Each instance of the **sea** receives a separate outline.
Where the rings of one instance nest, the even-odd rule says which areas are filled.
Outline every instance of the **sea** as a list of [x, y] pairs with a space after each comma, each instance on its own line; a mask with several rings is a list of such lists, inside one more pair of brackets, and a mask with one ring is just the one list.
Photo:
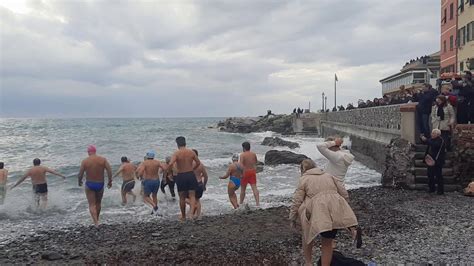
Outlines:
[[[148, 150], [156, 151], [157, 159], [163, 160], [176, 150], [175, 137], [186, 136], [188, 147], [198, 149], [200, 159], [207, 169], [209, 176], [207, 189], [202, 199], [203, 215], [219, 215], [233, 212], [227, 193], [228, 180], [218, 179], [225, 173], [233, 154], [241, 152], [241, 142], [249, 141], [261, 162], [269, 149], [290, 150], [284, 147], [275, 148], [259, 145], [265, 137], [278, 136], [286, 140], [299, 143], [301, 147], [291, 151], [307, 155], [323, 168], [327, 161], [316, 149], [316, 144], [324, 140], [315, 136], [281, 136], [273, 132], [266, 132], [245, 134], [220, 132], [215, 125], [225, 118], [100, 118], [54, 119], [18, 119], [0, 118], [0, 161], [5, 163], [5, 168], [9, 170], [8, 187], [12, 186], [32, 165], [33, 158], [40, 158], [43, 165], [53, 169], [67, 176], [66, 180], [53, 175], [48, 175], [49, 200], [47, 210], [37, 210], [34, 206], [31, 181], [28, 179], [19, 186], [7, 192], [4, 204], [0, 206], [0, 246], [22, 235], [34, 234], [38, 231], [55, 229], [62, 230], [77, 226], [88, 226], [92, 224], [83, 187], [78, 186], [77, 177], [81, 161], [87, 157], [86, 147], [91, 144], [97, 145], [97, 153], [107, 158], [114, 173], [120, 165], [120, 157], [127, 156], [134, 163], [140, 163]], [[177, 220], [179, 213], [178, 200], [172, 200], [167, 187], [166, 194], [159, 192], [159, 215], [151, 215], [151, 210], [139, 196], [135, 202], [122, 207], [120, 193], [121, 177], [113, 179], [113, 188], [105, 190], [101, 216], [101, 224], [130, 223], [160, 219], [167, 220], [172, 219]], [[298, 165], [280, 165], [276, 166], [264, 166], [264, 170], [257, 176], [262, 208], [287, 205], [296, 187], [300, 174]], [[345, 180], [347, 189], [380, 185], [381, 174], [356, 161], [350, 167]], [[251, 209], [256, 205], [249, 186], [246, 199]], [[345, 145], [350, 146], [350, 141], [345, 139]], [[136, 184], [135, 189], [139, 189], [140, 185]]]

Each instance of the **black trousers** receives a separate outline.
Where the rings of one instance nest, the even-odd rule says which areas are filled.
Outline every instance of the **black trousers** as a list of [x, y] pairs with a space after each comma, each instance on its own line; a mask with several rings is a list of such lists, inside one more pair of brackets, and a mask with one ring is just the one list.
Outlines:
[[451, 151], [451, 131], [447, 130], [441, 130], [441, 137], [443, 138], [445, 145], [447, 151]]
[[[436, 190], [438, 194], [443, 194], [444, 192], [444, 183], [442, 175], [442, 165], [434, 165], [436, 166], [428, 167], [428, 177], [429, 191], [434, 193]], [[435, 183], [436, 185], [437, 183], [437, 191], [436, 188]]]
[[163, 178], [163, 179], [160, 186], [161, 190], [164, 194], [166, 194], [165, 189], [166, 186], [168, 186], [170, 192], [173, 198], [174, 196], [175, 198], [175, 193], [174, 189], [175, 187], [175, 183], [174, 181], [170, 181]]

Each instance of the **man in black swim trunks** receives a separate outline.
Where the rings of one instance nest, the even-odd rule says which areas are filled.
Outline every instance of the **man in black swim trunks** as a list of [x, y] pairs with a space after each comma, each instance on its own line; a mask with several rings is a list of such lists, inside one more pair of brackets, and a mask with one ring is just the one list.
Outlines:
[[47, 205], [47, 197], [48, 191], [47, 184], [46, 173], [50, 173], [54, 175], [65, 178], [67, 177], [53, 170], [46, 167], [40, 165], [42, 161], [37, 158], [33, 160], [33, 167], [24, 175], [19, 179], [15, 185], [10, 188], [12, 189], [19, 185], [28, 177], [30, 177], [33, 185], [33, 190], [35, 197], [36, 206], [42, 209], [45, 209]]
[[121, 165], [117, 172], [115, 173], [113, 177], [117, 177], [120, 173], [122, 176], [123, 181], [121, 189], [122, 201], [122, 205], [126, 205], [127, 203], [127, 194], [132, 196], [133, 197], [133, 201], [134, 203], [136, 199], [136, 195], [132, 191], [135, 185], [135, 176], [136, 166], [131, 163], [125, 155], [121, 159], [122, 164]]
[[[198, 219], [201, 215], [201, 210], [202, 208], [200, 199], [202, 198], [204, 191], [206, 191], [206, 187], [208, 180], [208, 175], [206, 169], [206, 167], [201, 163], [194, 171], [195, 177], [196, 175], [197, 185], [195, 196], [196, 196], [196, 201], [195, 212], [191, 214]], [[198, 151], [194, 149], [193, 148], [193, 152], [197, 155], [195, 156], [199, 156]]]
[[194, 171], [199, 167], [201, 163], [199, 159], [195, 153], [191, 150], [186, 148], [186, 141], [184, 137], [181, 136], [175, 139], [179, 150], [174, 153], [169, 164], [171, 166], [176, 163], [178, 174], [175, 179], [176, 184], [177, 184], [180, 201], [180, 205], [181, 215], [180, 220], [183, 221], [186, 219], [186, 197], [188, 194], [191, 208], [191, 214], [194, 214], [195, 212], [196, 201], [195, 194], [197, 187], [197, 180]]

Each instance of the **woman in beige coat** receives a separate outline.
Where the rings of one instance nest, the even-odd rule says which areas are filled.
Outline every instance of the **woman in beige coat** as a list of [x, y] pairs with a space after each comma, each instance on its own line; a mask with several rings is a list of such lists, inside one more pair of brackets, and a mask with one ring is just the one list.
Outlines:
[[441, 135], [445, 142], [446, 147], [449, 151], [451, 148], [451, 132], [454, 128], [456, 120], [455, 112], [453, 108], [447, 101], [446, 96], [441, 95], [436, 98], [435, 104], [432, 108], [431, 119], [432, 129], [437, 129], [441, 130]]
[[295, 227], [298, 218], [301, 222], [303, 241], [303, 249], [305, 260], [305, 264], [312, 265], [312, 250], [315, 238], [320, 234], [322, 238], [321, 243], [321, 262], [323, 266], [330, 265], [332, 257], [333, 249], [332, 243], [337, 233], [337, 229], [344, 229], [359, 225], [351, 207], [347, 204], [348, 194], [341, 179], [328, 174], [316, 167], [315, 163], [308, 158], [301, 163], [301, 170], [302, 176], [299, 181], [298, 187], [295, 192], [289, 216], [291, 222], [291, 226]]

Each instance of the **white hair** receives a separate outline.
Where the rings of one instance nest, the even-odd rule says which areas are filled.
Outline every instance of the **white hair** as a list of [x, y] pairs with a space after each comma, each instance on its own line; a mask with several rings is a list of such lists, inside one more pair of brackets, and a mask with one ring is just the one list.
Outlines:
[[437, 135], [437, 136], [441, 135], [441, 130], [437, 129], [433, 129], [432, 132], [432, 133]]

